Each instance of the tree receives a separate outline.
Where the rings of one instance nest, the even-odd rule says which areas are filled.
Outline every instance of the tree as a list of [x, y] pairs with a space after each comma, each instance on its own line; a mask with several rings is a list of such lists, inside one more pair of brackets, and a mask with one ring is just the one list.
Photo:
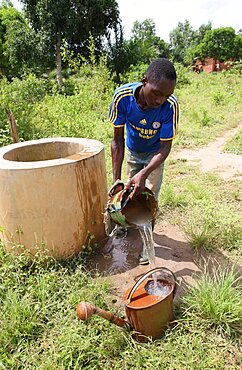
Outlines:
[[196, 32], [195, 30], [195, 36], [196, 42], [195, 42], [197, 45], [202, 42], [203, 39], [207, 31], [213, 30], [212, 29], [212, 24], [210, 21], [206, 24], [202, 24]]
[[14, 76], [23, 74], [26, 70], [35, 71], [43, 71], [43, 68], [50, 63], [47, 52], [43, 48], [44, 43], [41, 38], [41, 34], [37, 34], [32, 28], [30, 28], [23, 14], [13, 7], [11, 2], [4, 2], [0, 8], [0, 63], [2, 74], [9, 76], [10, 75]]
[[133, 46], [135, 53], [138, 62], [147, 63], [149, 64], [153, 59], [160, 57], [169, 57], [169, 47], [167, 43], [156, 35], [155, 22], [151, 19], [146, 19], [142, 22], [135, 21], [132, 31], [132, 36], [130, 40], [132, 46]]
[[171, 31], [169, 36], [170, 38], [170, 43], [171, 51], [174, 61], [184, 64], [185, 64], [185, 56], [187, 52], [187, 51], [193, 42], [196, 38], [196, 32], [191, 26], [188, 20], [185, 20], [185, 23], [179, 22], [177, 27]]
[[148, 64], [154, 59], [160, 57], [169, 57], [169, 45], [165, 41], [161, 39], [156, 35], [155, 24], [152, 19], [146, 19], [142, 22], [135, 21], [133, 26], [131, 39], [127, 40], [123, 40], [123, 31], [121, 27], [119, 34], [120, 36], [113, 44], [109, 45], [108, 55], [109, 57], [109, 65], [113, 71], [117, 74], [117, 80], [119, 83], [119, 74], [126, 72], [130, 67], [131, 65], [144, 64]]
[[123, 28], [120, 23], [118, 31], [114, 40], [109, 40], [106, 51], [108, 58], [107, 60], [109, 69], [113, 72], [113, 79], [118, 83], [120, 83], [120, 74], [127, 70], [132, 63], [134, 59], [133, 51], [130, 45], [130, 41], [124, 40], [123, 35]]
[[[239, 35], [236, 36], [235, 31], [232, 27], [227, 27], [223, 28], [218, 28], [213, 30], [207, 31], [200, 45], [199, 46], [200, 56], [204, 58], [205, 57], [210, 57], [221, 61], [225, 61], [234, 58], [239, 58], [241, 55], [241, 36]], [[236, 49], [240, 46], [240, 50]]]
[[9, 59], [7, 53], [7, 46], [6, 48], [7, 37], [8, 31], [12, 28], [12, 24], [17, 24], [17, 23], [22, 25], [24, 24], [24, 20], [20, 13], [15, 9], [13, 7], [12, 3], [8, 1], [4, 1], [0, 7], [0, 67], [2, 74], [8, 74], [8, 73], [10, 69]]
[[61, 46], [64, 38], [71, 49], [77, 52], [87, 52], [87, 43], [90, 32], [94, 38], [97, 51], [102, 48], [103, 37], [109, 38], [112, 30], [114, 30], [119, 20], [119, 14], [117, 0], [57, 0], [22, 0], [26, 14], [31, 24], [35, 30], [40, 32], [45, 35], [49, 49], [56, 56], [57, 76], [58, 86], [62, 86]]
[[208, 31], [212, 30], [212, 26], [211, 22], [206, 23], [208, 24], [202, 24], [199, 28], [198, 30], [194, 31], [194, 36], [184, 55], [184, 63], [188, 65], [189, 65], [194, 58], [200, 55], [201, 51], [200, 50], [200, 46], [199, 46], [203, 39], [207, 31]]
[[241, 33], [236, 35], [234, 39], [234, 44], [235, 52], [234, 56], [237, 60], [241, 60], [242, 58], [242, 31]]

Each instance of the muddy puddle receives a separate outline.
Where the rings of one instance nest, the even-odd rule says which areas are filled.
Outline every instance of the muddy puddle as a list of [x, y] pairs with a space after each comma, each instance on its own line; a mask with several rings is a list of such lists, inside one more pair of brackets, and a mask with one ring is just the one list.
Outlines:
[[120, 238], [111, 237], [107, 240], [106, 244], [93, 255], [88, 264], [89, 267], [97, 270], [102, 273], [105, 273], [109, 275], [121, 273], [134, 268], [138, 265], [138, 257], [140, 253], [142, 246], [142, 241], [138, 230], [134, 229], [128, 229], [128, 233], [126, 237]]

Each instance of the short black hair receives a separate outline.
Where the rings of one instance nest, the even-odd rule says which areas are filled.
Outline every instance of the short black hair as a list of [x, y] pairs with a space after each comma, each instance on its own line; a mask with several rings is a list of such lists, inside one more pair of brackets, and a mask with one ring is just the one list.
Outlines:
[[146, 71], [145, 75], [146, 75], [150, 83], [158, 84], [160, 80], [162, 77], [172, 81], [176, 80], [177, 77], [175, 69], [173, 63], [166, 58], [161, 58], [154, 60], [149, 66]]

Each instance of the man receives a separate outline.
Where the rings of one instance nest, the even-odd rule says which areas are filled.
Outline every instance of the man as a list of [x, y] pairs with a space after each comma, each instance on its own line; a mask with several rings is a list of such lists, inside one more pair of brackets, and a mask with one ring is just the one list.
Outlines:
[[[118, 88], [114, 93], [113, 100], [110, 107], [109, 118], [114, 127], [114, 134], [111, 146], [113, 177], [114, 182], [121, 178], [122, 165], [124, 157], [125, 144], [124, 135], [124, 127], [126, 127], [127, 167], [127, 172], [128, 180], [127, 188], [134, 187], [132, 197], [142, 192], [146, 186], [152, 190], [157, 200], [161, 186], [163, 174], [164, 162], [170, 152], [173, 140], [176, 135], [179, 116], [179, 109], [177, 100], [173, 93], [176, 83], [176, 72], [172, 63], [167, 58], [160, 58], [151, 63], [142, 79], [142, 83], [128, 83]], [[141, 257], [140, 263], [147, 263], [147, 259]]]

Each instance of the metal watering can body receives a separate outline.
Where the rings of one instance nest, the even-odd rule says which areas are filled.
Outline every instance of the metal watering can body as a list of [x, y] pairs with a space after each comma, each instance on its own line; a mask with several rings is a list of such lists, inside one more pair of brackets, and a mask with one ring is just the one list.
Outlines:
[[[127, 290], [124, 296], [125, 309], [127, 317], [135, 333], [135, 338], [139, 341], [146, 342], [148, 337], [154, 339], [158, 339], [163, 335], [169, 324], [173, 319], [173, 300], [176, 290], [176, 279], [171, 270], [163, 267], [159, 267], [151, 270], [145, 274], [135, 283], [133, 287]], [[153, 282], [154, 280], [149, 278], [150, 276], [161, 272], [165, 271], [172, 275], [172, 280], [157, 276], [157, 282], [166, 288], [166, 294], [158, 296], [152, 295], [147, 292], [149, 283]]]
[[[159, 267], [149, 271], [140, 278], [133, 286], [133, 287], [127, 290], [124, 296], [125, 309], [128, 320], [126, 320], [106, 311], [85, 302], [80, 302], [77, 307], [77, 314], [79, 319], [86, 320], [94, 314], [96, 314], [114, 323], [119, 326], [128, 328], [134, 332], [135, 339], [141, 342], [148, 342], [148, 338], [155, 339], [161, 338], [169, 324], [173, 319], [173, 300], [176, 290], [176, 278], [172, 271], [163, 267]], [[158, 277], [157, 279], [162, 285], [167, 287], [167, 294], [160, 296], [156, 296], [152, 295], [147, 292], [147, 285], [153, 280], [149, 276], [166, 271], [172, 278], [172, 280], [166, 278]]]
[[[158, 205], [153, 193], [150, 189], [146, 188], [145, 187], [145, 191], [131, 199], [130, 196], [134, 188], [125, 189], [124, 184], [119, 182], [116, 186], [114, 185], [111, 192], [109, 192], [109, 198], [106, 210], [112, 220], [117, 224], [123, 227], [134, 227], [154, 219], [157, 211]], [[117, 192], [115, 191], [117, 188]]]

